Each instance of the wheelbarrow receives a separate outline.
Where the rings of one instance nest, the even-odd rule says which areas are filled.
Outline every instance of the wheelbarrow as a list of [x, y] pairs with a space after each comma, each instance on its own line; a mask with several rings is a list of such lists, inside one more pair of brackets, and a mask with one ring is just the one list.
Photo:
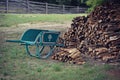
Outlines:
[[[6, 42], [10, 42], [19, 43], [23, 45], [25, 45], [26, 50], [28, 55], [39, 58], [48, 58], [51, 54], [52, 56], [53, 51], [55, 47], [56, 46], [60, 47], [58, 46], [65, 46], [62, 44], [58, 44], [57, 42], [60, 34], [61, 33], [57, 31], [43, 30], [33, 29], [29, 29], [25, 31], [22, 35], [20, 39], [21, 40], [6, 40]], [[42, 55], [43, 54], [41, 54], [44, 49], [46, 46], [50, 48], [50, 49], [47, 54], [46, 53], [43, 57]], [[30, 50], [30, 46], [34, 46], [35, 48], [35, 53], [32, 53]]]

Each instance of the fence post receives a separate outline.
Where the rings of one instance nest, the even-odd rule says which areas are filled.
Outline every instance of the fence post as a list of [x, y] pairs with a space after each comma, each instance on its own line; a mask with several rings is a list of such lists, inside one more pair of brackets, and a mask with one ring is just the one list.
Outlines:
[[9, 2], [10, 1], [6, 0], [6, 13], [8, 13], [8, 8], [9, 4], [8, 6]]
[[45, 13], [48, 14], [48, 3], [46, 3], [45, 6]]
[[29, 13], [29, 0], [27, 0], [27, 13]]
[[80, 9], [79, 11], [80, 7], [78, 5], [77, 8], [77, 13], [79, 13]]
[[62, 12], [64, 15], [65, 11], [65, 5], [62, 5]]

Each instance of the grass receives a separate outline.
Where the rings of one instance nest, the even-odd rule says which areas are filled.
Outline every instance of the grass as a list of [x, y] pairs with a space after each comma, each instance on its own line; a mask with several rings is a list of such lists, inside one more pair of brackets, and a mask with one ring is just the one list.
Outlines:
[[0, 65], [0, 80], [113, 80], [115, 79], [111, 79], [110, 76], [107, 75], [106, 72], [107, 71], [113, 68], [113, 66], [107, 65], [92, 65], [89, 63], [87, 63], [83, 65], [75, 65], [59, 62], [54, 61], [50, 59], [46, 59], [46, 60], [39, 59], [32, 57], [31, 57], [27, 55], [26, 54], [24, 47], [17, 44], [10, 43], [6, 43], [1, 49], [1, 50], [3, 53], [0, 59], [0, 63], [3, 65]]
[[43, 22], [53, 22], [60, 23], [64, 23], [69, 21], [70, 22], [74, 17], [79, 16], [85, 16], [88, 14], [63, 14], [65, 15], [61, 14], [1, 14], [0, 17], [0, 27], [9, 27], [13, 25], [17, 25], [18, 24], [32, 22], [30, 23]]
[[[19, 45], [20, 44], [8, 43], [2, 43], [4, 44], [0, 45], [0, 80], [117, 80], [117, 79], [112, 77], [112, 76], [107, 75], [106, 72], [114, 68], [114, 66], [111, 66], [107, 64], [101, 65], [93, 65], [89, 63], [87, 63], [83, 65], [76, 65], [59, 62], [48, 59], [44, 60], [31, 57], [27, 55], [24, 47]], [[74, 16], [82, 15], [80, 14], [76, 14], [78, 15], [72, 14], [73, 15], [68, 14], [64, 15], [56, 14], [57, 15], [52, 14], [48, 15], [42, 14], [38, 15], [40, 14], [20, 14], [21, 15], [15, 14], [5, 14], [1, 16], [0, 17], [4, 18], [4, 20], [0, 20], [2, 24], [1, 27], [9, 26], [22, 23], [31, 22], [37, 22], [41, 21], [46, 22], [46, 21], [51, 22], [56, 22], [61, 23], [65, 21], [71, 21]], [[16, 38], [21, 35], [19, 33], [18, 31], [17, 33], [5, 34], [4, 38], [11, 37]], [[8, 27], [9, 30], [12, 27]]]

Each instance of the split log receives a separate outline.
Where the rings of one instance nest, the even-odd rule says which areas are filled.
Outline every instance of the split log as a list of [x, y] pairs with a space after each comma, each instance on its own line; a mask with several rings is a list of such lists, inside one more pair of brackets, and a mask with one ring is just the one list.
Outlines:
[[[61, 51], [52, 56], [52, 59], [58, 60], [64, 62], [66, 62], [74, 64], [84, 64], [85, 62], [82, 58], [80, 54], [80, 51], [75, 48], [69, 48], [71, 49], [65, 48], [61, 48]], [[56, 59], [56, 57], [57, 57], [57, 58]]]

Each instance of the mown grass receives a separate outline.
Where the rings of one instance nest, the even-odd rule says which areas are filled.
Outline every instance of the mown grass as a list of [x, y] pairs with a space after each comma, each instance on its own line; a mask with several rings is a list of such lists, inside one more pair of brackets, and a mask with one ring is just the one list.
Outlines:
[[[83, 65], [76, 65], [59, 62], [48, 59], [44, 60], [31, 57], [27, 55], [24, 47], [18, 44], [10, 43], [6, 43], [6, 42], [1, 45], [0, 46], [0, 80], [118, 80], [114, 78], [111, 78], [111, 76], [107, 75], [106, 72], [115, 67], [105, 64], [107, 65], [93, 65], [89, 63], [87, 63]], [[37, 22], [41, 21], [55, 22], [61, 23], [65, 21], [71, 21], [73, 17], [80, 15], [82, 14], [80, 14], [74, 15], [76, 14], [71, 15], [71, 14], [62, 15], [58, 14], [54, 15], [54, 14], [47, 15], [43, 14], [33, 14], [35, 15], [29, 14], [19, 14], [21, 15], [15, 14], [6, 14], [1, 16], [3, 20], [0, 20], [2, 24], [1, 26], [9, 26], [17, 24], [29, 22]], [[15, 33], [11, 34], [7, 34], [4, 36], [5, 38], [9, 37], [13, 37], [17, 39], [20, 35], [21, 34]], [[11, 27], [7, 27], [9, 28]]]
[[85, 16], [88, 14], [1, 14], [0, 17], [0, 27], [8, 27], [12, 25], [17, 25], [18, 24], [32, 22], [30, 23], [41, 22], [49, 22], [64, 23], [70, 21], [75, 17], [78, 16]]
[[83, 65], [76, 65], [70, 64], [54, 61], [50, 59], [43, 60], [28, 56], [25, 51], [24, 47], [17, 44], [12, 43], [3, 44], [5, 45], [1, 47], [2, 55], [0, 58], [0, 64], [1, 62], [0, 69], [0, 80], [113, 80], [115, 79], [111, 79], [110, 76], [107, 75], [106, 72], [107, 71], [113, 68], [113, 66], [107, 65], [93, 65], [89, 63], [87, 63]]

